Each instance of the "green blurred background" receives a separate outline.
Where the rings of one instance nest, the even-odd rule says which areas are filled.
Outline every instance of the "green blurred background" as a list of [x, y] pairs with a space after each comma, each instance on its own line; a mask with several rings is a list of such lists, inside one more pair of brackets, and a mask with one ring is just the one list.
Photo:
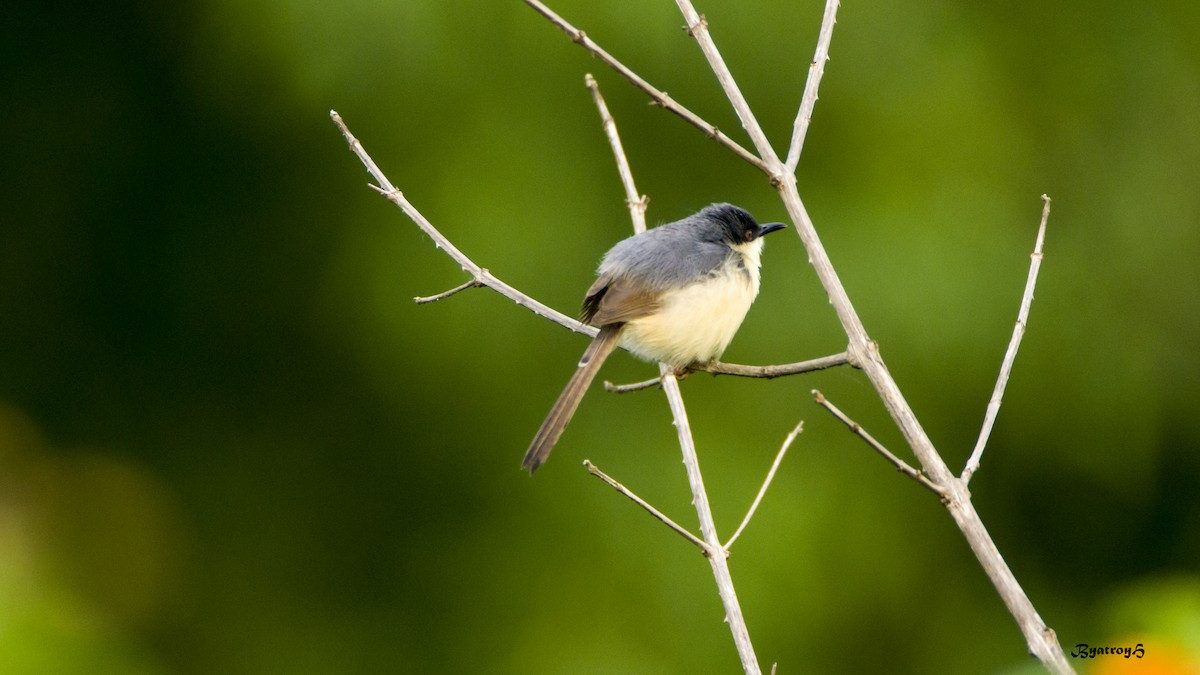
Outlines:
[[[617, 176], [583, 77], [594, 72], [616, 117], [652, 222], [671, 221], [715, 200], [735, 201], [767, 221], [786, 217], [764, 177], [647, 100], [520, 2], [219, 0], [169, 3], [7, 3], [0, 11], [0, 162], [0, 673], [705, 673], [739, 669], [707, 564], [696, 551], [580, 468], [587, 457], [686, 525], [695, 523], [667, 409], [657, 391], [619, 397], [592, 390], [548, 465], [531, 480], [517, 465], [585, 341], [483, 289], [420, 308], [410, 298], [449, 289], [466, 277], [400, 213], [366, 187], [368, 178], [327, 117], [336, 108], [396, 185], [470, 257], [510, 283], [558, 309], [573, 313], [601, 252], [630, 231]], [[969, 455], [1016, 314], [1044, 192], [1054, 200], [1037, 300], [996, 429], [972, 493], [1001, 551], [1064, 647], [1145, 644], [1145, 660], [1073, 661], [1083, 669], [1200, 664], [1200, 4], [1187, 0], [1127, 4], [1123, 3], [846, 3], [799, 172], [802, 195], [853, 300], [926, 428], [953, 469]], [[730, 562], [759, 656], [782, 672], [1006, 673], [1035, 671], [1016, 627], [943, 509], [815, 406], [807, 392], [816, 387], [901, 455], [910, 455], [861, 373], [843, 369], [770, 382], [694, 376], [683, 385], [719, 527], [733, 532], [785, 434], [802, 418], [807, 425]], [[815, 42], [823, 3], [710, 0], [699, 5], [767, 133], [784, 149]], [[743, 134], [672, 3], [556, 1], [552, 5], [642, 75], [741, 141]], [[839, 352], [846, 342], [795, 236], [770, 239], [762, 294], [726, 359], [763, 365]], [[601, 376], [621, 382], [652, 377], [655, 368], [618, 355]]]

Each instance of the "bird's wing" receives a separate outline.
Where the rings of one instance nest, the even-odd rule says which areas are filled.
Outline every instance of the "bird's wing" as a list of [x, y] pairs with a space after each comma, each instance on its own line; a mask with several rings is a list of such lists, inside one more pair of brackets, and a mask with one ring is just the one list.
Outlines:
[[658, 310], [660, 306], [658, 299], [659, 293], [642, 288], [636, 289], [625, 280], [602, 274], [588, 290], [582, 307], [582, 319], [589, 324], [600, 326], [625, 322], [646, 316]]

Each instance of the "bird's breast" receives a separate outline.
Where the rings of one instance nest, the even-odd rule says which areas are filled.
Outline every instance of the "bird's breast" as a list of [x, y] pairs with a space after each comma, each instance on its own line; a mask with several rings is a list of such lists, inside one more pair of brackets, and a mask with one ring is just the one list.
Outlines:
[[661, 361], [678, 369], [696, 363], [705, 363], [719, 357], [735, 335], [757, 294], [759, 287], [758, 256], [734, 255], [720, 267], [693, 283], [664, 293], [658, 311], [651, 315], [628, 322], [621, 333], [621, 346], [640, 357], [652, 361]]

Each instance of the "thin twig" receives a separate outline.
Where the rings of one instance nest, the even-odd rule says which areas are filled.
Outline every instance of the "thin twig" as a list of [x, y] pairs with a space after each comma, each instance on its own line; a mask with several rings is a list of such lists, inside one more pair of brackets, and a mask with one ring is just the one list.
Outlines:
[[621, 394], [637, 392], [661, 386], [661, 378], [654, 378], [647, 380], [625, 384], [616, 384], [606, 379], [603, 383], [603, 387], [607, 392]]
[[707, 544], [702, 540], [678, 524], [617, 481], [606, 474], [589, 461], [585, 459], [583, 463], [588, 472], [597, 477], [640, 506], [656, 518], [696, 546], [707, 556], [711, 555]]
[[[793, 363], [763, 366], [753, 366], [716, 361], [694, 366], [690, 370], [707, 372], [716, 375], [727, 375], [750, 378], [771, 379], [821, 370], [849, 363], [848, 352]], [[608, 381], [604, 382], [605, 390], [614, 393], [629, 393], [659, 386], [660, 382], [659, 378], [656, 378], [629, 384], [618, 385]]]
[[840, 0], [827, 0], [816, 48], [807, 79], [803, 96], [794, 125], [793, 133], [786, 162], [787, 169], [792, 173], [796, 170], [807, 131], [818, 96], [818, 91], [826, 63], [829, 59], [829, 50]]
[[774, 179], [782, 168], [775, 152], [744, 97], [715, 44], [708, 29], [707, 20], [696, 11], [690, 0], [675, 0], [685, 19], [688, 33], [696, 40], [716, 77], [758, 153], [765, 166], [763, 169]]
[[484, 285], [477, 280], [471, 279], [465, 283], [443, 292], [432, 296], [418, 297], [412, 298], [416, 304], [426, 304], [439, 301], [452, 296], [467, 289], [480, 287]]
[[330, 116], [345, 138], [351, 150], [359, 159], [378, 184], [371, 187], [399, 208], [424, 232], [435, 242], [435, 246], [444, 251], [472, 277], [472, 282], [486, 286], [524, 307], [575, 332], [595, 337], [597, 329], [576, 320], [541, 303], [500, 280], [484, 268], [477, 265], [426, 219], [385, 176], [336, 111], [330, 110]]
[[729, 539], [723, 546], [727, 556], [731, 547], [751, 520], [766, 492], [786, 452], [804, 428], [802, 420], [787, 436], [775, 458], [759, 491], [740, 525]]
[[812, 394], [817, 403], [827, 410], [863, 440], [879, 454], [896, 467], [896, 469], [935, 493], [944, 500], [948, 498], [946, 492], [921, 472], [915, 469], [891, 452], [863, 428], [825, 398], [819, 390], [813, 390]]
[[598, 83], [590, 73], [585, 76], [585, 83], [591, 92], [611, 147], [626, 196], [626, 202], [630, 211], [635, 233], [646, 231], [645, 215], [649, 201], [647, 196], [638, 194], [633, 178], [632, 171], [626, 156], [613, 118], [600, 91]]
[[572, 25], [538, 0], [524, 0], [524, 2], [568, 35], [571, 39], [650, 96], [657, 105], [671, 112], [702, 131], [705, 135], [730, 149], [742, 158], [769, 175], [773, 173], [765, 163], [755, 155], [734, 141], [716, 127], [675, 101], [665, 92], [658, 89], [650, 84], [608, 53], [583, 32]]
[[967, 484], [979, 467], [982, 455], [995, 423], [1015, 358], [1026, 329], [1028, 316], [1034, 296], [1034, 291], [1043, 256], [1043, 246], [1051, 201], [1047, 195], [1042, 195], [1043, 208], [1025, 288], [1019, 310], [1018, 317], [1007, 350], [1003, 359], [999, 375], [987, 407], [984, 421], [977, 442], [961, 475], [961, 480]]
[[698, 367], [697, 369], [717, 375], [729, 375], [739, 377], [769, 379], [822, 370], [850, 363], [847, 351], [841, 353], [794, 363], [763, 366], [752, 366], [715, 361]]

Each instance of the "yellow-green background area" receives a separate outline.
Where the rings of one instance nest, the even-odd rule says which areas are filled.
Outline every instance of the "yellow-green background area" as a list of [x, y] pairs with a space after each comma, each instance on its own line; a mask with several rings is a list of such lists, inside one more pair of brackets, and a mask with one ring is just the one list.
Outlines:
[[[410, 300], [459, 285], [467, 277], [396, 209], [377, 196], [327, 115], [336, 108], [407, 197], [477, 263], [549, 305], [573, 314], [603, 250], [630, 232], [623, 194], [583, 76], [594, 72], [618, 121], [652, 224], [677, 219], [712, 201], [738, 202], [766, 222], [787, 217], [765, 177], [648, 100], [519, 1], [259, 1], [106, 3], [88, 8], [10, 2], [0, 13], [0, 667], [3, 673], [722, 673], [739, 669], [708, 564], [695, 549], [582, 469], [586, 457], [687, 526], [696, 527], [670, 416], [658, 391], [618, 397], [593, 388], [547, 465], [532, 479], [518, 469], [521, 456], [586, 341], [482, 289], [422, 307]], [[851, 297], [913, 408], [951, 467], [961, 469], [975, 440], [1025, 284], [1043, 192], [1055, 199], [1037, 298], [992, 442], [970, 490], [998, 546], [1063, 647], [1145, 645], [1144, 667], [1200, 660], [1200, 8], [1195, 2], [850, 2], [843, 8], [798, 176], [801, 193]], [[760, 660], [784, 673], [1036, 673], [1019, 632], [944, 509], [812, 403], [816, 387], [904, 458], [911, 455], [861, 372], [845, 368], [767, 382], [695, 375], [683, 387], [718, 525], [727, 536], [742, 518], [784, 436], [802, 418], [807, 425], [729, 561]], [[769, 136], [785, 149], [816, 39], [822, 3], [708, 0], [698, 6]], [[648, 80], [750, 146], [672, 2], [556, 0], [553, 6]], [[726, 357], [763, 365], [838, 353], [846, 341], [793, 231], [768, 240], [761, 295]], [[626, 382], [654, 376], [655, 368], [618, 353], [601, 377]], [[1074, 665], [1103, 671], [1127, 663], [1108, 655]]]

